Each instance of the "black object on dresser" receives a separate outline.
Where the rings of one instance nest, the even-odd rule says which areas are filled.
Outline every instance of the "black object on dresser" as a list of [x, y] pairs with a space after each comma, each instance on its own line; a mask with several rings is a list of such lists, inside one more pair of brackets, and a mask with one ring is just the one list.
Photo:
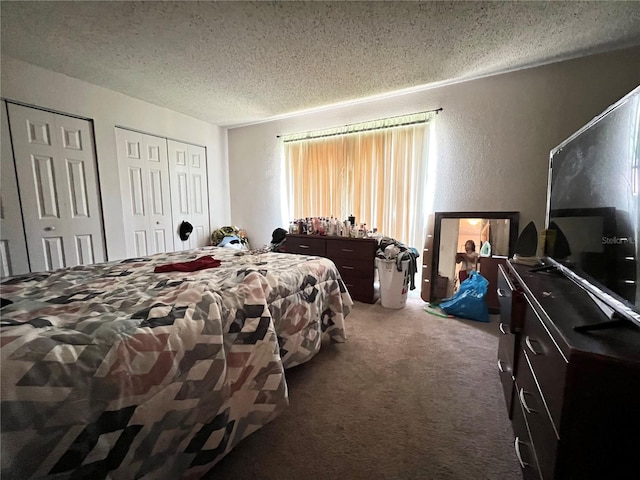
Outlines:
[[501, 304], [501, 334], [498, 356], [498, 367], [515, 436], [514, 447], [525, 479], [565, 479], [588, 480], [640, 478], [638, 451], [640, 432], [640, 328], [630, 322], [616, 328], [580, 333], [574, 327], [602, 322], [606, 317], [586, 291], [564, 276], [553, 271], [532, 272], [531, 267], [508, 262], [500, 270], [498, 294]]
[[353, 300], [371, 304], [376, 302], [379, 294], [374, 285], [375, 273], [375, 255], [377, 248], [377, 243], [376, 239], [288, 234], [283, 249], [288, 253], [311, 255], [326, 257], [333, 261], [337, 267], [346, 286]]

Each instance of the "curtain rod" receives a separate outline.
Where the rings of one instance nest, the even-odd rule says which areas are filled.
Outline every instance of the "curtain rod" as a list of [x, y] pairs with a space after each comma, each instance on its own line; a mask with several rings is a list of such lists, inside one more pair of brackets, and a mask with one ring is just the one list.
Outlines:
[[[371, 122], [375, 122], [388, 120], [399, 117], [406, 116], [417, 115], [423, 113], [428, 113], [435, 112], [437, 115], [440, 111], [444, 111], [442, 107], [439, 108], [405, 115], [398, 115], [381, 119], [371, 120]], [[423, 120], [397, 124], [394, 127], [406, 126], [420, 123], [424, 123]], [[332, 134], [320, 135], [312, 138], [322, 138], [339, 135], [343, 135], [345, 133], [330, 133]], [[367, 122], [358, 122], [355, 123], [344, 125], [340, 127], [333, 127], [336, 128], [347, 128], [364, 123], [369, 123]], [[363, 129], [357, 132], [361, 132], [381, 129], [384, 128], [394, 128], [392, 127], [371, 127], [373, 128]], [[281, 138], [281, 135], [276, 135], [276, 138]], [[303, 132], [306, 133], [312, 133], [310, 132]], [[293, 141], [298, 141], [296, 140], [290, 140]]]

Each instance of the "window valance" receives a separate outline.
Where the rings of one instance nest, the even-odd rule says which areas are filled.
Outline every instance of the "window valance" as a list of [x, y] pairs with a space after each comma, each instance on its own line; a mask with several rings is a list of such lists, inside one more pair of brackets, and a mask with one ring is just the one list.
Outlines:
[[429, 111], [393, 117], [365, 122], [351, 124], [333, 128], [286, 135], [280, 137], [284, 143], [321, 138], [339, 135], [354, 134], [368, 131], [406, 126], [429, 122], [441, 109]]

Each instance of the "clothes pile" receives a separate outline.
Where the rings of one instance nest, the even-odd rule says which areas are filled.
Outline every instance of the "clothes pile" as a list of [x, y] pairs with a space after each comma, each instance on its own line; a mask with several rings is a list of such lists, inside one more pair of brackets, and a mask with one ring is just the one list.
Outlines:
[[419, 256], [417, 249], [408, 246], [396, 240], [389, 237], [380, 237], [378, 240], [378, 247], [375, 255], [379, 258], [387, 260], [395, 260], [398, 271], [403, 271], [402, 262], [408, 259], [409, 263], [408, 270], [410, 281], [410, 290], [416, 289], [414, 277], [417, 272], [417, 262], [416, 260]]

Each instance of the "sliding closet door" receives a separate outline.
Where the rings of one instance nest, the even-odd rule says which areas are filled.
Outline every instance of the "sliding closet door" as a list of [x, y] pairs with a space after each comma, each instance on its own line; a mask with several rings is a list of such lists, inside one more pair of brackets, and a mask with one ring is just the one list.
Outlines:
[[193, 231], [187, 241], [182, 241], [176, 234], [175, 241], [176, 250], [183, 250], [209, 245], [210, 234], [206, 161], [206, 153], [205, 148], [168, 139], [173, 226], [173, 233], [178, 232], [180, 224], [184, 221], [191, 223], [193, 227]]
[[105, 261], [102, 218], [100, 209], [92, 126], [89, 121], [9, 103], [9, 116], [18, 183], [22, 205], [28, 253], [32, 272]]
[[120, 174], [120, 182], [123, 198], [126, 250], [129, 257], [138, 257], [174, 250], [174, 244], [171, 217], [171, 209], [166, 139], [116, 127], [117, 154]]
[[29, 272], [29, 267], [26, 244], [23, 226], [22, 213], [18, 191], [12, 150], [6, 108], [6, 101], [1, 103], [1, 145], [0, 206], [0, 276], [4, 277]]

